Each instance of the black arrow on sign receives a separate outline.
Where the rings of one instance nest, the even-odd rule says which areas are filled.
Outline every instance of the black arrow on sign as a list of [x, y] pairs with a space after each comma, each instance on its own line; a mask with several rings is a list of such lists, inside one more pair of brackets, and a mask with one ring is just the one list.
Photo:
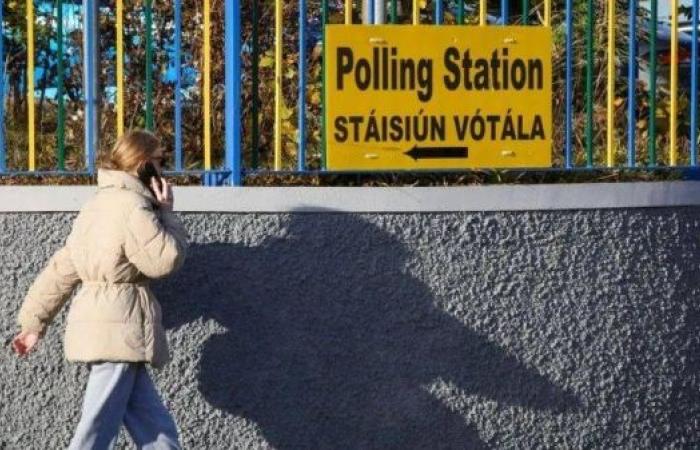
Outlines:
[[438, 158], [468, 158], [468, 147], [420, 147], [416, 145], [414, 147], [403, 153], [411, 157], [415, 160], [421, 159]]

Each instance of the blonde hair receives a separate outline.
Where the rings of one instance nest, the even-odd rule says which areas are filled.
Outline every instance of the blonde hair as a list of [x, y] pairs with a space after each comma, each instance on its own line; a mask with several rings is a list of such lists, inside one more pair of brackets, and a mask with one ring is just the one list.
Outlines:
[[145, 130], [133, 130], [121, 136], [116, 142], [111, 151], [103, 155], [100, 165], [101, 168], [129, 172], [133, 172], [139, 170], [150, 159], [152, 154], [161, 146], [161, 140], [154, 134]]

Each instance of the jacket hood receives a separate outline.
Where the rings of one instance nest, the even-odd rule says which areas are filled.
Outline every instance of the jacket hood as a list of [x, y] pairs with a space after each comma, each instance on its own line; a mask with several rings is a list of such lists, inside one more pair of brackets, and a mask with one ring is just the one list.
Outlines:
[[124, 189], [134, 192], [146, 198], [156, 205], [157, 201], [151, 192], [140, 180], [140, 179], [124, 171], [118, 170], [98, 169], [98, 189], [107, 189], [109, 188]]

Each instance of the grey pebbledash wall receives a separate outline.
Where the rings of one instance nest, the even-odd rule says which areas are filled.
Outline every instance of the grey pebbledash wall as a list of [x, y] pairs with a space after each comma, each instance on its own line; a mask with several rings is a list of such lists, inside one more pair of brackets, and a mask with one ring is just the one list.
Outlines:
[[[318, 196], [320, 191], [296, 191], [281, 200], [270, 191], [231, 191], [231, 196], [267, 196], [285, 204], [268, 204], [270, 211], [250, 211], [251, 201], [216, 206], [212, 212], [186, 212], [205, 209], [210, 191], [176, 191], [183, 219], [193, 239], [185, 268], [170, 278], [153, 284], [163, 308], [174, 359], [164, 370], [152, 372], [163, 397], [176, 418], [185, 449], [268, 448], [285, 449], [596, 448], [699, 448], [700, 432], [700, 189], [694, 184], [641, 185], [615, 204], [602, 204], [629, 186], [606, 186], [591, 205], [584, 185], [549, 210], [541, 201], [533, 211], [477, 211], [487, 194], [503, 209], [522, 209], [521, 191], [479, 191], [478, 208], [469, 208], [470, 190], [444, 192], [455, 211], [439, 203], [432, 211], [420, 188], [399, 194], [392, 203], [387, 191], [329, 191], [332, 198]], [[64, 362], [62, 351], [63, 311], [36, 352], [25, 361], [12, 356], [7, 343], [16, 331], [14, 318], [29, 284], [68, 234], [75, 212], [47, 200], [47, 212], [26, 212], [38, 208], [27, 191], [0, 191], [0, 293], [0, 328], [4, 342], [0, 362], [0, 449], [65, 449], [77, 423], [88, 370], [81, 365]], [[333, 203], [347, 206], [341, 213], [327, 208]], [[133, 447], [123, 432], [119, 446]]]

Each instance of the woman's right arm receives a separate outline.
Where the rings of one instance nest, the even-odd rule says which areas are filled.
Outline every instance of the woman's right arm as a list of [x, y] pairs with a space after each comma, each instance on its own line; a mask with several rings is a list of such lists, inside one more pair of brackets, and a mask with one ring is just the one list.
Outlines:
[[40, 337], [44, 335], [48, 326], [65, 303], [80, 280], [70, 255], [68, 248], [64, 246], [51, 257], [47, 265], [33, 282], [19, 311], [16, 322], [21, 326], [22, 334], [35, 334]]

